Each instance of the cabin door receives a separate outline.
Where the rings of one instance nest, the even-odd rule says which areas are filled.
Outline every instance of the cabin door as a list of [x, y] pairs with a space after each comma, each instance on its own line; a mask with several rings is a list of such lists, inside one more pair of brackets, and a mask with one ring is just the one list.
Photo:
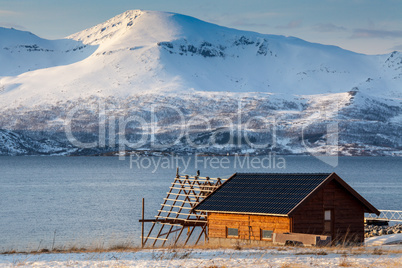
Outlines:
[[331, 209], [328, 209], [324, 210], [324, 235], [328, 235], [332, 236], [332, 239], [334, 239], [333, 234], [333, 223], [334, 219], [333, 210]]

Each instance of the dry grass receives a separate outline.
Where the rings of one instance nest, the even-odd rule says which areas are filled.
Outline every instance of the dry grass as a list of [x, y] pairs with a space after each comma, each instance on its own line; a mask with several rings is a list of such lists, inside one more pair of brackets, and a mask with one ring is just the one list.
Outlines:
[[[281, 255], [280, 251], [291, 251], [291, 255], [295, 255], [296, 260], [298, 259], [297, 255], [312, 255], [309, 257], [300, 257], [303, 263], [295, 263], [288, 259], [283, 263], [279, 264], [279, 267], [288, 268], [323, 267], [320, 258], [315, 257], [322, 255], [335, 254], [335, 258], [331, 257], [323, 257], [331, 259], [333, 265], [340, 267], [387, 267], [392, 268], [401, 267], [402, 256], [394, 255], [395, 251], [402, 254], [402, 250], [391, 250], [391, 254], [387, 249], [377, 248], [351, 247], [326, 247], [322, 248], [308, 247], [310, 248], [269, 246], [267, 247], [249, 247], [255, 249], [259, 249], [263, 252], [255, 253], [247, 253], [246, 258], [253, 260], [249, 265], [253, 264], [268, 267], [277, 266], [268, 259], [263, 258], [264, 254], [269, 254], [264, 250], [275, 250], [274, 254]], [[159, 262], [175, 260], [182, 260], [184, 264], [187, 259], [191, 259], [197, 256], [192, 252], [196, 249], [218, 249], [222, 250], [227, 249], [234, 249], [234, 246], [225, 248], [207, 245], [200, 245], [196, 247], [181, 247], [157, 248], [162, 250], [152, 250], [150, 254], [152, 254], [152, 260]], [[66, 249], [59, 249], [55, 248], [54, 250], [43, 249], [33, 252], [35, 254], [60, 253], [92, 253], [115, 252], [134, 252], [142, 249], [139, 247], [134, 247], [128, 243], [119, 243], [106, 248], [101, 248], [99, 243], [91, 248], [81, 248], [73, 246]], [[208, 260], [203, 260], [198, 267], [217, 268], [226, 268], [225, 262], [215, 262], [213, 258]], [[28, 255], [24, 256], [15, 256], [14, 266], [21, 266], [29, 264], [29, 258], [33, 256]], [[113, 267], [129, 267], [128, 263], [119, 258], [115, 259], [116, 263], [113, 263]], [[366, 254], [370, 256], [368, 262], [359, 263], [359, 258], [353, 258], [353, 255]], [[89, 254], [90, 259], [96, 261], [97, 256], [103, 256], [98, 254]], [[233, 261], [233, 257], [241, 252], [231, 251], [233, 255], [230, 256], [229, 261]], [[11, 255], [18, 252], [10, 251]], [[74, 268], [74, 262], [70, 265]], [[305, 258], [309, 260], [304, 262]]]
[[328, 253], [324, 250], [321, 249], [317, 251], [307, 250], [309, 251], [304, 251], [295, 253], [295, 255], [328, 255]]
[[60, 248], [56, 247], [52, 250], [45, 248], [40, 249], [36, 251], [28, 251], [30, 252], [22, 251], [10, 250], [2, 252], [0, 254], [6, 255], [17, 254], [39, 254], [62, 253], [93, 253], [116, 252], [135, 252], [141, 250], [141, 247], [133, 246], [128, 244], [122, 243], [124, 244], [119, 244], [113, 245], [109, 247], [103, 247], [97, 246], [86, 248], [82, 247], [78, 247], [74, 245], [70, 247], [66, 248]]
[[352, 265], [352, 263], [348, 260], [346, 256], [345, 256], [341, 258], [340, 261], [338, 265], [341, 267], [351, 267]]
[[115, 245], [106, 246], [102, 243], [97, 243], [87, 248], [79, 247], [74, 245], [69, 247], [63, 248], [56, 247], [52, 250], [45, 248], [39, 249], [35, 251], [23, 252], [12, 249], [1, 253], [0, 254], [37, 254], [60, 253], [92, 253], [115, 252], [135, 252], [144, 249], [157, 249], [166, 250], [170, 252], [173, 252], [178, 249], [186, 252], [198, 249], [203, 250], [219, 250], [232, 249], [239, 250], [254, 249], [282, 251], [297, 250], [296, 255], [323, 255], [334, 254], [346, 256], [366, 254], [373, 255], [402, 254], [402, 249], [389, 249], [375, 248], [360, 246], [344, 246], [340, 245], [336, 246], [316, 247], [305, 247], [283, 246], [270, 245], [264, 246], [255, 246], [244, 244], [236, 243], [231, 246], [225, 246], [208, 244], [204, 244], [184, 246], [178, 245], [179, 246], [161, 247], [148, 247], [142, 248], [139, 246], [135, 246], [127, 242], [113, 244]]
[[374, 248], [374, 249], [372, 253], [374, 255], [383, 255], [384, 253], [382, 249]]
[[192, 254], [192, 250], [188, 250], [186, 249], [182, 250], [170, 249], [166, 249], [168, 250], [160, 251], [152, 251], [152, 259], [157, 261], [168, 260], [181, 260], [190, 258], [191, 254]]
[[284, 268], [303, 268], [308, 266], [306, 266], [301, 264], [289, 263], [285, 263], [283, 264], [279, 267]]
[[385, 258], [383, 259], [379, 259], [372, 263], [371, 267], [382, 267], [393, 268], [397, 268], [401, 267], [402, 262], [402, 258], [390, 259]]

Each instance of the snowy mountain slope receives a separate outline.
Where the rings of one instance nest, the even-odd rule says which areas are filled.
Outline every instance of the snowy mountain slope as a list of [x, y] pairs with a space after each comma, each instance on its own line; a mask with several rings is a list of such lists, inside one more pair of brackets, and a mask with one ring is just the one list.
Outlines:
[[66, 39], [62, 40], [45, 40], [29, 32], [24, 32], [13, 29], [9, 29], [0, 27], [0, 78], [3, 76], [15, 76], [30, 71], [62, 65], [67, 65], [84, 59], [94, 52], [97, 46], [91, 46], [85, 45], [80, 42]]
[[[8, 92], [11, 99], [17, 99], [23, 91], [24, 98], [17, 102], [24, 106], [96, 96], [100, 97], [117, 96], [123, 97], [144, 92], [175, 91], [187, 91], [191, 89], [202, 91], [263, 92], [295, 94], [337, 93], [349, 90], [357, 86], [365, 88], [373, 95], [400, 97], [402, 93], [393, 91], [385, 86], [389, 83], [398, 84], [402, 70], [394, 68], [394, 64], [389, 62], [388, 56], [368, 56], [354, 53], [335, 47], [309, 43], [296, 38], [290, 38], [239, 31], [210, 24], [182, 15], [159, 12], [129, 11], [104, 23], [69, 37], [69, 41], [75, 41], [98, 49], [91, 55], [78, 63], [25, 73], [17, 77], [6, 77], [0, 80], [1, 87]], [[384, 78], [391, 71], [394, 81]], [[2, 107], [8, 106], [8, 101], [0, 101]], [[374, 89], [367, 80], [377, 84]], [[39, 94], [43, 96], [39, 99], [35, 98]]]
[[70, 145], [66, 144], [62, 144], [49, 139], [35, 140], [30, 137], [10, 131], [0, 129], [0, 155], [35, 155], [39, 154], [46, 155], [61, 155], [73, 153], [73, 152], [78, 151]]
[[[133, 10], [128, 11], [105, 22], [61, 40], [51, 41], [42, 39], [29, 33], [0, 28], [0, 60], [8, 65], [0, 64], [0, 128], [27, 132], [39, 139], [44, 136], [66, 143], [65, 129], [69, 112], [75, 110], [72, 131], [84, 141], [97, 141], [101, 125], [99, 113], [105, 114], [107, 127], [113, 126], [117, 132], [122, 133], [116, 118], [138, 116], [144, 119], [142, 134], [157, 130], [157, 143], [161, 145], [175, 141], [183, 129], [189, 129], [191, 140], [203, 143], [204, 138], [228, 126], [228, 121], [214, 122], [214, 118], [225, 117], [233, 121], [230, 131], [238, 136], [250, 135], [262, 144], [273, 135], [266, 129], [269, 124], [250, 120], [254, 117], [274, 118], [277, 125], [276, 144], [271, 143], [267, 148], [289, 153], [303, 153], [304, 147], [299, 140], [304, 130], [308, 137], [307, 143], [318, 148], [327, 137], [326, 124], [336, 122], [340, 127], [340, 142], [345, 150], [361, 148], [385, 151], [401, 150], [402, 144], [401, 138], [402, 98], [402, 53], [396, 52], [386, 55], [370, 56], [343, 50], [339, 47], [310, 43], [297, 38], [262, 34], [231, 29], [208, 23], [184, 15], [162, 12]], [[211, 120], [211, 129], [206, 129], [207, 124], [188, 127], [195, 115]], [[140, 129], [135, 126], [126, 126], [131, 131], [125, 138], [134, 141], [138, 139]], [[160, 110], [156, 128], [152, 126], [151, 113], [155, 107]], [[202, 150], [225, 150], [234, 146], [222, 143]], [[177, 148], [191, 147], [188, 140], [180, 139]], [[118, 139], [106, 142], [112, 151]], [[142, 146], [151, 146], [151, 137]], [[114, 135], [108, 127], [107, 138]]]

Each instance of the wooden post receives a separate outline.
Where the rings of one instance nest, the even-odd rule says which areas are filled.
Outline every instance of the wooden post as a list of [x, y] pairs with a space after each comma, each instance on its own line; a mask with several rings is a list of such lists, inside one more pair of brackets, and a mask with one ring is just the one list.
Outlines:
[[142, 198], [142, 224], [141, 233], [142, 231], [141, 238], [141, 246], [143, 249], [144, 245], [144, 198]]

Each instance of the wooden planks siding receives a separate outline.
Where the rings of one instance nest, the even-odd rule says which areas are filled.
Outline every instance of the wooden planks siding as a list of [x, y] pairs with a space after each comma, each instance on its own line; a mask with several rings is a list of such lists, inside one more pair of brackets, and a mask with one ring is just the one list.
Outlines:
[[346, 239], [351, 241], [360, 242], [364, 242], [364, 209], [361, 203], [352, 195], [348, 192], [336, 181], [331, 181], [306, 204], [298, 211], [293, 216], [293, 232], [298, 233], [324, 234], [324, 210], [333, 210], [333, 230], [332, 237], [335, 242], [342, 242]]
[[278, 233], [289, 232], [291, 226], [289, 217], [271, 216], [249, 215], [238, 214], [224, 213], [212, 213], [208, 213], [208, 233], [209, 237], [214, 238], [226, 238], [226, 228], [238, 228], [239, 234], [239, 239], [261, 240], [261, 229], [267, 230], [271, 230]]

